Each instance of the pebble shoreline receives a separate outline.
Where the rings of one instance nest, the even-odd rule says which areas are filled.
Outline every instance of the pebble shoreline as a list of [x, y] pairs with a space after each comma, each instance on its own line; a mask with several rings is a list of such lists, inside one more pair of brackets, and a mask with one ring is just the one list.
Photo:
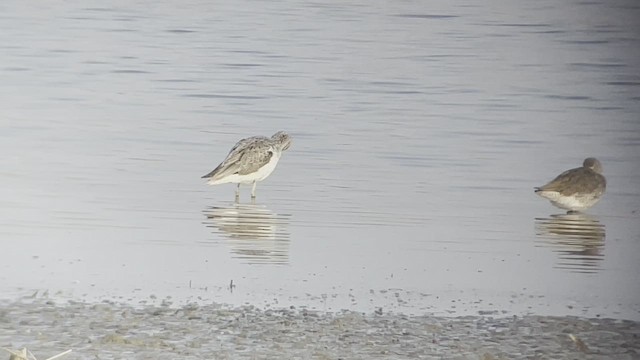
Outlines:
[[177, 307], [166, 304], [137, 307], [108, 301], [93, 304], [70, 301], [62, 303], [44, 299], [0, 301], [0, 347], [15, 349], [27, 348], [41, 360], [70, 349], [74, 350], [59, 359], [400, 359], [640, 359], [640, 322], [622, 320], [540, 316], [506, 317], [474, 316], [456, 317], [412, 316], [390, 313], [366, 314], [350, 311], [327, 313], [292, 308], [262, 310], [252, 306], [231, 308], [216, 304], [189, 304]]

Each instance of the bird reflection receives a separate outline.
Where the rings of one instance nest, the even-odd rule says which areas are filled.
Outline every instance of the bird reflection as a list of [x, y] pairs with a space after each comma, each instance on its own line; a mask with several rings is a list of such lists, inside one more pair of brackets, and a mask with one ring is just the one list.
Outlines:
[[209, 207], [203, 211], [206, 217], [204, 224], [214, 232], [224, 234], [231, 249], [233, 256], [251, 264], [288, 264], [289, 240], [289, 234], [286, 230], [289, 215], [275, 214], [264, 205], [235, 203], [225, 207]]
[[599, 266], [604, 257], [604, 250], [605, 228], [596, 217], [582, 213], [553, 214], [548, 218], [535, 218], [536, 233], [542, 246], [549, 247], [558, 254], [559, 261], [555, 267], [573, 272], [594, 273], [600, 270]]

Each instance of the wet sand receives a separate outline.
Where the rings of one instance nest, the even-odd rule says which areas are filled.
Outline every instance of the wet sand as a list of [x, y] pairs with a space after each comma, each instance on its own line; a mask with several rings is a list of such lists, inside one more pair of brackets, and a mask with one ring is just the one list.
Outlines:
[[175, 306], [170, 304], [135, 306], [107, 301], [95, 304], [70, 301], [61, 302], [45, 298], [34, 298], [0, 302], [0, 346], [15, 349], [26, 347], [42, 360], [72, 348], [74, 350], [62, 359], [480, 359], [640, 359], [640, 323], [622, 320], [532, 316], [495, 318], [490, 316], [442, 317], [406, 315], [380, 312], [368, 314], [353, 312], [324, 313], [293, 308], [264, 310], [251, 306], [231, 308], [220, 304], [190, 304]]

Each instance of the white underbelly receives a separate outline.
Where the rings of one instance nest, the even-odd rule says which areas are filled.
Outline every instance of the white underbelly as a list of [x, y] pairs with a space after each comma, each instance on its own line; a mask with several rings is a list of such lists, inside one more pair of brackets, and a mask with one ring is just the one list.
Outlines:
[[213, 180], [209, 180], [208, 184], [212, 185], [228, 183], [236, 183], [249, 184], [254, 182], [261, 181], [268, 177], [275, 169], [280, 157], [278, 153], [274, 151], [273, 155], [268, 163], [263, 166], [253, 173], [243, 175], [237, 174], [233, 174], [225, 177], [221, 179]]
[[576, 211], [583, 210], [591, 207], [599, 201], [599, 197], [591, 194], [577, 194], [566, 196], [561, 195], [557, 192], [548, 191], [544, 191], [538, 194], [541, 196], [550, 200], [553, 205], [562, 209]]

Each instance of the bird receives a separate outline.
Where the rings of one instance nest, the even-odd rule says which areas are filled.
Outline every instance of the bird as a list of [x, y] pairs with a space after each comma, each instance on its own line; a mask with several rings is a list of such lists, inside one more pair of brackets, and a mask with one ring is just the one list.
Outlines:
[[253, 184], [251, 198], [255, 200], [256, 196], [256, 184], [269, 176], [274, 170], [283, 152], [289, 148], [291, 144], [291, 137], [285, 131], [278, 131], [272, 137], [257, 136], [241, 139], [235, 144], [226, 157], [215, 169], [201, 177], [208, 179], [207, 184], [214, 185], [228, 183], [237, 183], [236, 195], [236, 202], [239, 198], [240, 184]]
[[584, 160], [582, 167], [571, 169], [564, 172], [548, 183], [542, 186], [534, 188], [535, 193], [544, 198], [548, 199], [556, 207], [573, 212], [577, 212], [588, 209], [598, 202], [606, 190], [606, 179], [602, 174], [603, 170], [600, 161], [593, 157], [589, 157]]

